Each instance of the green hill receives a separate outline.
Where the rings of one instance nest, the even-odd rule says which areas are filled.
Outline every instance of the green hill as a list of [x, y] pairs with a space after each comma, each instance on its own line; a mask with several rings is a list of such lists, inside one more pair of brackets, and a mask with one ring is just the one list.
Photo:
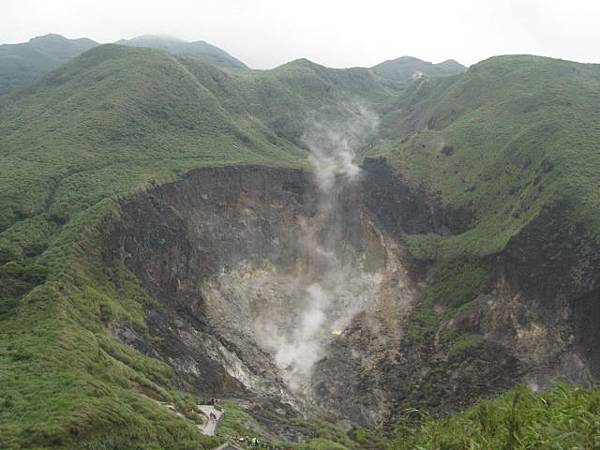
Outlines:
[[[192, 58], [178, 58], [156, 50], [130, 48], [114, 45], [105, 45], [96, 48], [57, 70], [36, 86], [4, 99], [0, 104], [0, 145], [3, 161], [0, 227], [9, 228], [18, 218], [34, 216], [43, 212], [62, 215], [66, 221], [73, 212], [92, 205], [108, 195], [127, 192], [149, 179], [172, 176], [180, 170], [200, 164], [255, 162], [299, 164], [305, 155], [298, 145], [310, 111], [329, 108], [333, 115], [342, 99], [350, 97], [362, 98], [368, 103], [373, 98], [383, 98], [386, 92], [366, 68], [348, 71], [329, 69], [304, 61], [294, 62], [271, 71], [249, 71], [230, 73]], [[101, 176], [111, 176], [111, 183], [105, 183]]]
[[439, 77], [455, 75], [465, 72], [466, 68], [459, 63], [453, 60], [449, 60], [435, 64], [421, 60], [417, 58], [408, 56], [404, 56], [396, 59], [385, 61], [371, 68], [372, 71], [383, 78], [393, 81], [400, 82], [406, 82], [416, 78], [425, 77]]
[[[19, 89], [30, 86], [50, 72], [84, 52], [100, 44], [87, 38], [77, 39], [69, 39], [56, 34], [49, 34], [44, 36], [36, 37], [25, 43], [0, 45], [0, 95]], [[135, 47], [142, 47], [158, 49], [177, 55], [193, 56], [209, 63], [228, 68], [247, 68], [244, 64], [224, 51], [210, 44], [203, 41], [188, 42], [169, 37], [149, 36], [142, 36], [127, 40], [120, 40], [117, 44]]]
[[474, 226], [465, 233], [450, 237], [432, 236], [418, 240], [432, 256], [439, 252], [449, 257], [466, 252], [473, 255], [488, 255], [502, 250], [509, 239], [539, 214], [544, 207], [561, 202], [568, 204], [573, 215], [572, 220], [584, 222], [592, 235], [598, 236], [600, 231], [599, 200], [595, 187], [600, 180], [600, 155], [597, 150], [600, 138], [597, 122], [600, 117], [596, 106], [600, 90], [600, 66], [532, 56], [503, 56], [489, 59], [473, 66], [462, 76], [416, 81], [395, 110], [383, 118], [381, 130], [382, 145], [373, 153], [386, 154], [401, 173], [414, 184], [424, 184], [429, 191], [437, 194], [449, 206], [472, 211], [475, 215]]
[[0, 96], [10, 91], [31, 85], [47, 73], [87, 50], [99, 44], [89, 39], [68, 39], [55, 34], [48, 35], [34, 38], [25, 43], [0, 45]]
[[245, 64], [240, 61], [219, 48], [212, 45], [204, 41], [187, 42], [182, 40], [170, 37], [146, 35], [127, 40], [123, 39], [116, 44], [137, 47], [142, 47], [153, 48], [165, 51], [175, 55], [192, 56], [199, 58], [203, 60], [223, 67], [236, 68], [246, 68]]

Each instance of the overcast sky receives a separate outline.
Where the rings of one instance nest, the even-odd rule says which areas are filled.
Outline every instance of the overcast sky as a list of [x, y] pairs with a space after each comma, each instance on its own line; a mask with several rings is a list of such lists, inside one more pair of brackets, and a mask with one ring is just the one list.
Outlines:
[[109, 42], [142, 34], [166, 34], [189, 40], [205, 40], [222, 48], [254, 68], [269, 68], [302, 56], [331, 67], [370, 66], [387, 59], [409, 55], [436, 62], [451, 58], [468, 65], [497, 54], [530, 53], [587, 62], [600, 62], [600, 1], [594, 0], [364, 0], [164, 0], [0, 0], [0, 43], [17, 43], [42, 34], [58, 33], [70, 38], [88, 37], [101, 42]]

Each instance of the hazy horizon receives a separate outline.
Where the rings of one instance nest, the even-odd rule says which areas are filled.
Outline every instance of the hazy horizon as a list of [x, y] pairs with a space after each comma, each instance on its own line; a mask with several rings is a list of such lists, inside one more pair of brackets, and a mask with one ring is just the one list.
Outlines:
[[254, 68], [271, 68], [295, 59], [304, 58], [329, 67], [373, 66], [383, 61], [407, 55], [436, 63], [453, 59], [467, 66], [492, 56], [506, 54], [532, 54], [589, 63], [600, 62], [600, 55], [593, 44], [600, 38], [600, 30], [594, 22], [600, 16], [600, 5], [581, 0], [568, 2], [533, 0], [520, 1], [515, 0], [480, 2], [469, 0], [450, 2], [434, 1], [424, 4], [375, 0], [366, 5], [360, 2], [334, 0], [325, 3], [309, 0], [302, 2], [277, 2], [273, 0], [258, 0], [252, 3], [240, 0], [205, 1], [175, 0], [167, 2], [133, 0], [124, 5], [114, 0], [96, 1], [57, 0], [50, 3], [40, 0], [6, 0], [0, 20], [0, 44], [21, 43], [35, 37], [53, 33], [73, 39], [86, 37], [103, 44], [144, 35], [170, 36], [187, 41], [204, 40], [224, 50]]

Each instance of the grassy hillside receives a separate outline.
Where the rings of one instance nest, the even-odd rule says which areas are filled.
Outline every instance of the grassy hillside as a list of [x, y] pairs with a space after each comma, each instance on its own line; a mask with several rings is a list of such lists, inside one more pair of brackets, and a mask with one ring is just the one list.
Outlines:
[[[76, 39], [69, 39], [56, 34], [49, 34], [44, 36], [36, 37], [25, 43], [0, 45], [0, 96], [16, 90], [30, 86], [50, 72], [84, 52], [100, 44], [88, 38]], [[175, 55], [183, 55], [192, 56], [206, 62], [226, 68], [240, 69], [246, 67], [243, 63], [224, 51], [204, 41], [188, 42], [173, 38], [154, 36], [142, 36], [127, 40], [120, 40], [118, 44], [127, 46], [159, 49]]]
[[[157, 402], [170, 403], [182, 408], [193, 403], [193, 399], [174, 389], [170, 368], [121, 344], [111, 333], [110, 323], [120, 320], [144, 334], [144, 306], [153, 301], [123, 269], [106, 271], [100, 253], [101, 225], [106, 217], [116, 213], [115, 199], [154, 184], [174, 179], [182, 172], [201, 165], [249, 163], [294, 166], [304, 166], [306, 153], [299, 147], [301, 126], [318, 110], [325, 109], [332, 118], [336, 110], [345, 111], [341, 100], [349, 98], [363, 99], [363, 93], [384, 96], [384, 91], [368, 71], [334, 71], [302, 61], [268, 72], [253, 71], [227, 72], [194, 58], [176, 57], [157, 50], [108, 45], [92, 49], [56, 71], [31, 88], [0, 99], [0, 276], [2, 280], [0, 315], [0, 448], [132, 448], [176, 448], [211, 446], [219, 440], [201, 438], [192, 420], [181, 419]], [[282, 111], [292, 111], [278, 121], [273, 120]]]
[[441, 256], [450, 258], [464, 254], [480, 256], [500, 251], [511, 237], [538, 214], [543, 207], [562, 201], [571, 206], [574, 221], [584, 222], [592, 235], [598, 238], [600, 231], [600, 199], [596, 187], [600, 179], [600, 137], [598, 101], [600, 97], [600, 66], [582, 64], [531, 56], [494, 57], [471, 67], [464, 75], [439, 79], [417, 81], [411, 87], [411, 94], [399, 101], [397, 108], [382, 119], [381, 144], [373, 153], [388, 156], [400, 173], [415, 185], [421, 184], [434, 193], [447, 205], [472, 211], [476, 217], [470, 230], [457, 236], [426, 236], [413, 238], [415, 252], [425, 257]]
[[152, 48], [162, 50], [175, 55], [188, 56], [196, 57], [205, 61], [222, 67], [235, 68], [246, 68], [245, 64], [221, 49], [210, 44], [204, 41], [187, 42], [182, 40], [170, 37], [156, 36], [146, 35], [148, 36], [141, 36], [128, 40], [124, 39], [117, 42], [117, 44], [127, 46]]
[[312, 126], [314, 122], [333, 123], [355, 114], [360, 107], [377, 110], [387, 103], [395, 91], [381, 84], [369, 69], [330, 69], [303, 59], [294, 61], [269, 71], [245, 71], [232, 73], [220, 71], [213, 67], [199, 64], [191, 59], [181, 59], [191, 72], [217, 97], [223, 100], [223, 106], [253, 127], [264, 126], [279, 138], [299, 146], [303, 146], [302, 137], [304, 131]]
[[567, 385], [559, 385], [543, 393], [534, 393], [526, 387], [520, 386], [492, 401], [483, 401], [463, 412], [445, 419], [433, 419], [415, 410], [410, 411], [399, 421], [393, 437], [385, 446], [391, 449], [537, 449], [557, 449], [561, 448], [594, 449], [600, 447], [600, 391], [596, 389], [584, 389]]
[[29, 86], [47, 73], [87, 50], [99, 44], [89, 39], [76, 39], [70, 40], [58, 35], [51, 34], [31, 39], [25, 43], [0, 45], [0, 96], [9, 92], [9, 91]]
[[[554, 284], [579, 296], [589, 293], [593, 273], [595, 249], [600, 241], [600, 198], [596, 187], [600, 182], [600, 111], [597, 107], [600, 93], [600, 66], [532, 56], [497, 56], [472, 66], [463, 75], [434, 79], [416, 80], [382, 118], [378, 144], [365, 153], [387, 157], [398, 173], [413, 186], [423, 188], [450, 210], [466, 211], [472, 221], [458, 233], [444, 232], [404, 236], [413, 256], [430, 265], [430, 279], [422, 302], [413, 314], [411, 329], [408, 334], [416, 344], [425, 345], [457, 314], [492, 282], [495, 268], [490, 265], [527, 226], [531, 235], [540, 234], [539, 223], [548, 223], [548, 217], [560, 225], [562, 231], [550, 236], [538, 235], [540, 242], [563, 242], [574, 229], [580, 230], [574, 244], [577, 254], [566, 266], [535, 280], [541, 289], [560, 273], [561, 281]], [[449, 350], [466, 345], [476, 347], [481, 342], [477, 335], [453, 336]], [[548, 270], [543, 261], [526, 270], [530, 276], [536, 270]], [[439, 307], [444, 309], [443, 317], [435, 312]]]

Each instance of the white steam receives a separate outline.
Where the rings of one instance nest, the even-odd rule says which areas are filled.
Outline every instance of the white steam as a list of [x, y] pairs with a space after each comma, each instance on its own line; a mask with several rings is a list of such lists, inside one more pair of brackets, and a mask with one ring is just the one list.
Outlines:
[[331, 195], [336, 181], [336, 177], [343, 176], [353, 181], [361, 170], [355, 163], [355, 148], [362, 144], [367, 135], [377, 127], [379, 118], [365, 107], [356, 103], [340, 105], [340, 109], [344, 111], [344, 118], [335, 121], [319, 120], [314, 120], [307, 129], [303, 137], [304, 142], [310, 151], [309, 160], [314, 170], [318, 186], [325, 195]]
[[370, 302], [375, 287], [379, 282], [377, 276], [358, 273], [356, 267], [346, 266], [339, 260], [338, 253], [342, 247], [341, 238], [343, 233], [337, 201], [339, 193], [344, 189], [352, 188], [360, 173], [360, 169], [354, 162], [356, 149], [377, 125], [377, 117], [361, 105], [346, 104], [341, 107], [344, 116], [343, 120], [329, 121], [323, 119], [314, 121], [305, 133], [303, 140], [310, 152], [310, 158], [319, 195], [317, 212], [314, 218], [305, 218], [301, 224], [301, 234], [298, 238], [300, 246], [311, 266], [288, 285], [290, 289], [298, 289], [296, 298], [300, 300], [298, 305], [290, 305], [287, 317], [283, 319], [278, 315], [260, 316], [255, 323], [255, 333], [263, 348], [273, 354], [276, 364], [282, 371], [291, 389], [301, 389], [310, 379], [314, 365], [325, 356], [326, 345], [334, 337], [341, 334], [355, 316]]

